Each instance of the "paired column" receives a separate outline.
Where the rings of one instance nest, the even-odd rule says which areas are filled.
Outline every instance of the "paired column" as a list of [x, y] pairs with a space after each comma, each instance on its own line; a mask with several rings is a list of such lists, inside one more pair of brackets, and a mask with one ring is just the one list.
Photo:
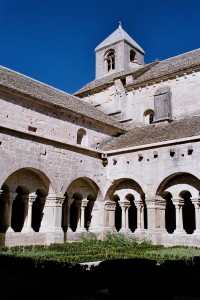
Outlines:
[[183, 215], [182, 210], [184, 203], [184, 199], [180, 198], [172, 198], [172, 201], [175, 206], [176, 214], [176, 228], [174, 232], [175, 233], [185, 233], [185, 230], [183, 228]]
[[36, 194], [30, 194], [28, 195], [22, 195], [22, 200], [23, 200], [25, 204], [24, 215], [24, 225], [22, 231], [23, 232], [28, 232], [33, 231], [32, 224], [32, 209], [33, 203], [35, 200], [37, 196]]
[[119, 204], [121, 208], [122, 212], [121, 228], [120, 231], [124, 232], [125, 231], [130, 231], [129, 226], [128, 210], [130, 206], [130, 202], [128, 200], [124, 199], [123, 201], [119, 201]]
[[194, 232], [196, 234], [200, 234], [200, 198], [191, 198], [191, 200], [195, 208], [195, 222], [196, 228]]
[[83, 201], [77, 201], [78, 215], [78, 222], [77, 231], [82, 231], [80, 232], [86, 231], [86, 229], [84, 225], [85, 219], [85, 209], [88, 203], [88, 200], [86, 199], [81, 200]]
[[137, 200], [137, 198], [134, 202], [137, 210], [137, 227], [136, 231], [139, 231], [144, 230], [144, 205], [142, 200], [140, 199]]
[[8, 199], [7, 215], [7, 228], [8, 226], [7, 232], [14, 232], [14, 231], [11, 226], [12, 212], [12, 208], [13, 202], [15, 199], [17, 195], [17, 193], [10, 193], [10, 197]]

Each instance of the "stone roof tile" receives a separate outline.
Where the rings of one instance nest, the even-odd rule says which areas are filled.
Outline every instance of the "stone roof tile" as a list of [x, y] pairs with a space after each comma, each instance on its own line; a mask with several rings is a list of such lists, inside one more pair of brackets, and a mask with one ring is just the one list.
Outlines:
[[13, 92], [27, 97], [31, 97], [35, 101], [42, 103], [46, 105], [56, 106], [70, 112], [74, 113], [92, 120], [98, 122], [114, 127], [120, 131], [124, 131], [125, 127], [121, 124], [117, 122], [114, 118], [107, 115], [93, 106], [72, 95], [66, 93], [50, 86], [42, 83], [31, 78], [14, 71], [1, 66], [0, 67], [0, 89], [8, 90]]
[[160, 77], [169, 75], [178, 72], [186, 70], [200, 65], [200, 49], [197, 49], [171, 58], [159, 62], [159, 61], [148, 64], [143, 66], [139, 69], [136, 70], [132, 68], [133, 69], [126, 70], [109, 75], [93, 81], [84, 86], [73, 95], [81, 96], [81, 94], [87, 93], [91, 90], [96, 90], [94, 89], [99, 88], [102, 86], [108, 85], [112, 85], [117, 78], [124, 77], [129, 75], [133, 75], [134, 79], [135, 79], [131, 85], [132, 86], [140, 84], [144, 82], [149, 81], [155, 80]]
[[95, 51], [97, 51], [103, 48], [113, 44], [120, 41], [124, 40], [128, 42], [130, 44], [136, 49], [137, 49], [142, 53], [144, 54], [144, 50], [126, 33], [123, 29], [121, 25], [121, 23], [118, 28], [111, 34], [102, 42], [96, 47]]
[[113, 150], [125, 148], [150, 144], [177, 139], [178, 139], [200, 135], [200, 116], [195, 116], [179, 120], [175, 120], [170, 123], [166, 124], [160, 124], [158, 125], [152, 124], [148, 126], [140, 127], [135, 128], [124, 134], [118, 137], [110, 139], [106, 144], [102, 145], [101, 150]]
[[200, 49], [196, 49], [196, 50], [191, 51], [171, 58], [164, 60], [157, 64], [152, 67], [151, 69], [144, 73], [134, 81], [133, 85], [136, 84], [151, 80], [155, 80], [157, 78], [178, 72], [183, 71], [196, 66], [200, 65]]
[[120, 71], [113, 74], [102, 77], [103, 78], [96, 79], [92, 81], [84, 86], [79, 90], [74, 93], [74, 95], [81, 96], [81, 94], [89, 91], [94, 89], [94, 90], [99, 87], [113, 85], [115, 79], [121, 78], [126, 76], [131, 75], [135, 78], [136, 78], [148, 70], [156, 64], [159, 62], [152, 62], [154, 63], [147, 64], [136, 69], [137, 68], [131, 68], [127, 70]]

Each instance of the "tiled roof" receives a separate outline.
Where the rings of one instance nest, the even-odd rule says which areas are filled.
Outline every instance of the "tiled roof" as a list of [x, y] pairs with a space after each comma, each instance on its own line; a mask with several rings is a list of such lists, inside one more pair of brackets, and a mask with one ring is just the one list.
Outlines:
[[155, 80], [164, 76], [167, 76], [171, 74], [186, 70], [200, 65], [200, 49], [197, 49], [171, 58], [159, 62], [155, 62], [145, 65], [137, 70], [131, 69], [124, 71], [118, 72], [114, 74], [100, 78], [89, 83], [74, 94], [80, 96], [82, 94], [91, 90], [96, 90], [94, 89], [99, 88], [104, 85], [113, 85], [114, 79], [127, 76], [128, 75], [133, 75], [134, 79], [135, 79], [131, 85], [132, 86]]
[[200, 65], [200, 49], [197, 49], [165, 60], [164, 60], [157, 64], [152, 67], [151, 69], [144, 73], [134, 81], [133, 85], [154, 79], [171, 74], [189, 69], [194, 67]]
[[11, 70], [4, 67], [0, 66], [0, 88], [2, 89], [11, 91], [18, 94], [26, 97], [30, 97], [36, 101], [48, 106], [51, 105], [64, 109], [68, 111], [90, 119], [96, 122], [104, 123], [105, 125], [109, 125], [116, 128], [120, 131], [124, 131], [124, 126], [116, 121], [115, 119], [107, 115], [93, 106], [72, 95], [66, 93], [50, 86], [42, 83], [31, 78]]
[[147, 126], [135, 128], [131, 130], [127, 133], [120, 136], [116, 138], [113, 138], [101, 147], [102, 150], [113, 150], [125, 148], [150, 144], [166, 141], [195, 136], [200, 135], [200, 116], [194, 116], [192, 117], [173, 121], [167, 124], [162, 124], [156, 125], [154, 124]]
[[134, 78], [136, 78], [148, 70], [152, 68], [151, 67], [158, 63], [159, 62], [152, 62], [154, 63], [147, 64], [136, 69], [135, 68], [131, 68], [127, 70], [120, 71], [110, 75], [105, 76], [101, 78], [94, 80], [81, 88], [81, 89], [74, 93], [74, 95], [82, 96], [81, 95], [82, 93], [95, 89], [99, 87], [107, 85], [108, 86], [113, 84], [115, 79], [123, 77], [130, 75], [133, 75]]
[[144, 54], [144, 50], [126, 33], [123, 29], [121, 25], [121, 23], [118, 28], [102, 42], [96, 47], [95, 51], [97, 51], [103, 48], [113, 44], [120, 41], [124, 40], [128, 42], [130, 44], [135, 48], [139, 50], [140, 52]]

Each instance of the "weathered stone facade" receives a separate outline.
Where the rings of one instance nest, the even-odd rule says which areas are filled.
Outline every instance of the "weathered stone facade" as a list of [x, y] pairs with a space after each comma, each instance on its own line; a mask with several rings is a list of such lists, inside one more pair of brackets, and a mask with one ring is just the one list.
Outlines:
[[108, 231], [122, 232], [140, 238], [150, 239], [155, 243], [170, 245], [182, 244], [200, 246], [200, 164], [199, 160], [200, 150], [200, 49], [163, 61], [144, 65], [143, 59], [144, 53], [141, 47], [130, 38], [121, 26], [96, 48], [96, 58], [97, 78], [74, 94], [70, 95], [0, 66], [0, 106], [1, 110], [0, 123], [0, 241], [2, 245], [48, 244], [54, 242], [78, 240], [81, 233], [96, 232], [100, 238]]

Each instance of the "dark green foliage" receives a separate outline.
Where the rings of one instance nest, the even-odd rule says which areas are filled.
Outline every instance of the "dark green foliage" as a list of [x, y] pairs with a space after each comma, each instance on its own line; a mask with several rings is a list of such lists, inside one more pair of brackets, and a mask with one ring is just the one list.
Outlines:
[[48, 262], [55, 262], [63, 265], [70, 264], [75, 264], [92, 261], [101, 261], [111, 259], [126, 259], [139, 258], [155, 260], [161, 265], [166, 260], [177, 260], [192, 261], [200, 255], [200, 249], [193, 247], [182, 247], [178, 246], [174, 247], [166, 247], [159, 245], [154, 245], [151, 241], [145, 240], [138, 242], [135, 238], [126, 236], [119, 233], [108, 232], [103, 240], [99, 240], [96, 234], [90, 233], [87, 235], [83, 235], [80, 242], [67, 243], [59, 244], [55, 243], [47, 246], [41, 245], [6, 247], [0, 247], [0, 258], [5, 256], [21, 258], [31, 261], [37, 266], [45, 264]]

